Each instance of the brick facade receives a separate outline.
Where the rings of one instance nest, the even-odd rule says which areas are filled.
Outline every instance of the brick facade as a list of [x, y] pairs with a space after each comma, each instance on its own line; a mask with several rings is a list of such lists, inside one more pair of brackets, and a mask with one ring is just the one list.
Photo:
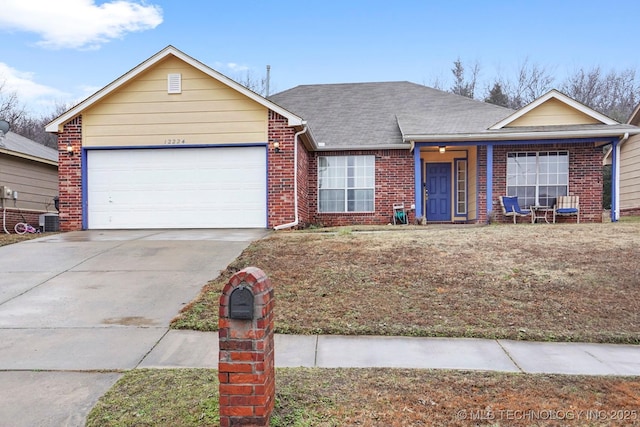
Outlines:
[[[82, 229], [82, 200], [81, 171], [82, 123], [82, 117], [78, 116], [64, 125], [63, 132], [59, 134], [58, 139], [59, 164], [58, 168], [59, 178], [59, 204], [60, 210], [59, 214], [60, 228], [61, 231], [72, 231]], [[73, 156], [67, 153], [67, 146], [72, 145], [74, 152]]]
[[[559, 144], [503, 145], [494, 147], [493, 168], [494, 179], [493, 188], [493, 205], [494, 217], [498, 222], [511, 221], [511, 218], [505, 219], [499, 203], [499, 197], [506, 194], [506, 176], [507, 152], [569, 151], [569, 195], [576, 195], [580, 197], [580, 222], [602, 222], [602, 187], [603, 183], [602, 160], [603, 154], [601, 148], [597, 147], [592, 143], [581, 143], [579, 144]], [[576, 222], [576, 216], [558, 217], [556, 222]], [[479, 146], [479, 159], [486, 158], [486, 148]], [[486, 164], [480, 164], [480, 177], [486, 176]], [[486, 223], [486, 208], [479, 212], [484, 218]], [[480, 197], [480, 201], [487, 200], [484, 194]], [[527, 221], [528, 217], [523, 217], [518, 221]], [[486, 195], [486, 182], [483, 186]]]
[[[279, 225], [292, 223], [295, 219], [294, 180], [294, 145], [295, 130], [287, 125], [287, 119], [272, 111], [269, 111], [269, 120], [268, 137], [269, 141], [268, 158], [268, 227], [272, 228]], [[298, 166], [297, 170], [298, 178], [298, 199], [299, 227], [309, 224], [308, 183], [308, 164], [309, 154], [302, 141], [298, 137]], [[274, 152], [272, 141], [278, 140], [280, 151]]]
[[[308, 202], [313, 224], [324, 226], [360, 225], [380, 225], [392, 223], [393, 203], [404, 203], [408, 209], [414, 202], [414, 164], [413, 153], [406, 149], [400, 150], [339, 151], [323, 152], [312, 153], [309, 162], [308, 184], [309, 194]], [[322, 156], [346, 156], [349, 155], [375, 155], [375, 212], [361, 213], [318, 213], [318, 186], [317, 157]], [[408, 212], [410, 224], [415, 218], [415, 211]]]
[[[38, 230], [39, 224], [39, 216], [49, 212], [45, 211], [37, 212], [14, 209], [7, 207], [4, 213], [4, 226], [9, 233], [14, 233], [14, 228], [17, 222], [26, 222], [34, 227]], [[0, 232], [4, 232], [4, 230], [0, 231]]]
[[[220, 298], [219, 319], [219, 363], [218, 367], [219, 383], [220, 427], [240, 426], [267, 426], [275, 404], [274, 324], [273, 309], [275, 304], [273, 287], [270, 280], [263, 271], [255, 267], [248, 267], [235, 274], [224, 287]], [[231, 294], [240, 286], [245, 286], [253, 295], [253, 319], [248, 320], [231, 318], [230, 301]]]
[[620, 216], [640, 216], [640, 207], [636, 208], [632, 208], [622, 209], [620, 211]]
[[[379, 225], [392, 223], [393, 203], [403, 203], [409, 208], [415, 201], [414, 188], [414, 164], [413, 153], [406, 149], [398, 150], [374, 150], [309, 152], [303, 143], [302, 138], [298, 138], [298, 160], [297, 164], [299, 229], [312, 224], [322, 226], [365, 225]], [[494, 146], [493, 216], [492, 220], [500, 222], [505, 221], [501, 212], [498, 196], [506, 194], [506, 157], [508, 152], [529, 151], [568, 151], [570, 160], [569, 183], [570, 195], [580, 195], [580, 210], [581, 222], [602, 222], [602, 186], [601, 149], [590, 143], [574, 144], [550, 144], [500, 145]], [[375, 212], [337, 213], [318, 213], [318, 183], [317, 160], [319, 156], [343, 156], [348, 155], [375, 155]], [[287, 118], [269, 110], [268, 133], [269, 142], [267, 164], [268, 176], [267, 180], [268, 200], [267, 224], [269, 228], [293, 222], [295, 218], [294, 175], [294, 140], [295, 130], [287, 125]], [[65, 231], [80, 230], [82, 225], [81, 151], [82, 131], [82, 117], [79, 116], [67, 123], [58, 138], [59, 166], [60, 230]], [[486, 213], [486, 146], [479, 145], [478, 149], [477, 202], [477, 223], [484, 223], [488, 221]], [[281, 152], [275, 153], [272, 140], [278, 140]], [[409, 210], [409, 222], [415, 222], [415, 210]], [[575, 217], [560, 217], [558, 221], [575, 221]], [[69, 143], [74, 149], [74, 155], [66, 154]]]
[[[486, 174], [487, 168], [487, 146], [478, 146], [477, 151], [478, 164], [477, 185], [477, 212], [476, 219], [478, 224], [483, 224], [488, 222], [489, 218], [487, 218], [487, 178]], [[492, 209], [493, 213], [500, 209], [499, 204], [498, 205], [497, 210], [495, 204], [494, 204]], [[495, 176], [495, 168], [494, 170], [494, 178]], [[493, 188], [494, 194], [496, 190]]]

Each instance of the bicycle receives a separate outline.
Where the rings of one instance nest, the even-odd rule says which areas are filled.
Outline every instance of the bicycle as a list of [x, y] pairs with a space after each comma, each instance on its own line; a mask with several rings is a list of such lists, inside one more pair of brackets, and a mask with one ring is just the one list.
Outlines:
[[19, 222], [15, 225], [14, 229], [16, 233], [21, 235], [27, 233], [33, 234], [36, 233], [40, 233], [40, 230], [35, 228], [29, 224], [25, 222]]
[[21, 235], [27, 233], [33, 234], [38, 233], [40, 233], [40, 230], [34, 227], [27, 223], [25, 218], [21, 211], [20, 214], [22, 218], [22, 222], [18, 222], [14, 227], [14, 229], [16, 233]]

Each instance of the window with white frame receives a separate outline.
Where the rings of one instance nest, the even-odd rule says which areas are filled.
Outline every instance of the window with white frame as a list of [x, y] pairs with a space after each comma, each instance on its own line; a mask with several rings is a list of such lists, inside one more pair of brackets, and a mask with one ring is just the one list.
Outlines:
[[467, 215], [467, 160], [455, 160], [456, 180], [456, 215]]
[[558, 196], [568, 195], [569, 175], [569, 154], [565, 151], [551, 151], [547, 152], [523, 152], [507, 153], [507, 196], [518, 196], [519, 205], [524, 208], [531, 206], [552, 206]]
[[318, 206], [319, 212], [374, 212], [375, 166], [375, 156], [368, 155], [360, 156], [322, 156], [318, 158]]

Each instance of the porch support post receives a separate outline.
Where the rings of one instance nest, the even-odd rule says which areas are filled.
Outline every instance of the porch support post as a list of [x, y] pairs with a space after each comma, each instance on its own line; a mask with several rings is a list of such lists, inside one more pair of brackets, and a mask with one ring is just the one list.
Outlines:
[[421, 166], [420, 147], [415, 143], [414, 150], [414, 179], [415, 201], [415, 218], [418, 219], [422, 218], [425, 214], [422, 212], [423, 204], [423, 197], [424, 193], [422, 190], [422, 181]]
[[612, 223], [618, 221], [619, 217], [619, 178], [620, 180], [619, 171], [619, 154], [620, 148], [618, 139], [614, 139], [612, 142], [612, 160], [611, 183], [611, 210], [610, 214]]
[[488, 223], [492, 215], [493, 183], [493, 146], [490, 142], [487, 145], [487, 154], [486, 177], [486, 210], [487, 214], [486, 221]]

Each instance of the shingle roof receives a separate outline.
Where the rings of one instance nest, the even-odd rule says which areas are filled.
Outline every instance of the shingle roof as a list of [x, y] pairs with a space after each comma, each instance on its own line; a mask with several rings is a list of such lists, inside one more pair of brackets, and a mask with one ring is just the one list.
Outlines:
[[13, 152], [36, 158], [58, 163], [58, 154], [57, 150], [47, 147], [32, 140], [12, 132], [8, 132], [4, 137], [0, 137], [0, 148], [10, 152]]
[[513, 113], [512, 110], [409, 82], [384, 82], [378, 83], [327, 84], [321, 85], [303, 85], [272, 95], [269, 99], [306, 120], [316, 142], [320, 147], [333, 148], [396, 146], [408, 146], [403, 141], [402, 134], [462, 134], [486, 131], [489, 127]]

